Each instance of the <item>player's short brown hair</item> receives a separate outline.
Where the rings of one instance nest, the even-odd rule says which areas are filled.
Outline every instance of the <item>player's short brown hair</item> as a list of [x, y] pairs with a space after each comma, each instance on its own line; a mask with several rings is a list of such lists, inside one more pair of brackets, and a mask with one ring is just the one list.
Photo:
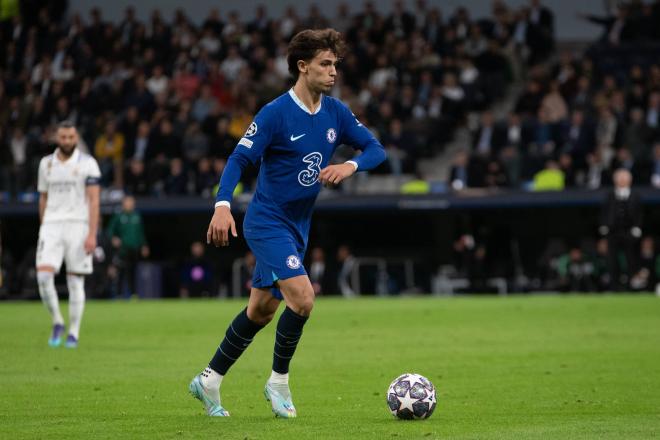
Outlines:
[[344, 56], [346, 46], [340, 33], [332, 28], [314, 30], [310, 29], [301, 31], [295, 35], [289, 44], [287, 54], [288, 70], [296, 81], [299, 75], [299, 70], [297, 64], [299, 59], [308, 62], [314, 58], [319, 51], [330, 50], [340, 59]]

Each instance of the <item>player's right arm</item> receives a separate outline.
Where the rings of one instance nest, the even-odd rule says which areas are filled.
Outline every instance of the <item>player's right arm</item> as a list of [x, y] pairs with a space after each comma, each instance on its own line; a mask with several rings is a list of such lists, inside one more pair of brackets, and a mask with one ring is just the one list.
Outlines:
[[39, 216], [40, 224], [43, 223], [43, 218], [47, 201], [48, 194], [45, 192], [41, 192], [39, 196]]
[[231, 203], [234, 191], [239, 181], [243, 171], [249, 163], [256, 164], [271, 141], [276, 127], [279, 122], [279, 115], [273, 105], [267, 105], [258, 113], [243, 137], [239, 141], [235, 149], [229, 157], [221, 178], [215, 205], [215, 210], [207, 231], [207, 243], [213, 243], [216, 247], [229, 245], [229, 232], [237, 238], [236, 225], [231, 210]]

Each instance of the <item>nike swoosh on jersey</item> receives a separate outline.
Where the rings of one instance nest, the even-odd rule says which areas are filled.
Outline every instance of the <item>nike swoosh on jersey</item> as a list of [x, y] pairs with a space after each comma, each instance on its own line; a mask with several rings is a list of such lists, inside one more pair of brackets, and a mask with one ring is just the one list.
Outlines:
[[293, 137], [295, 136], [291, 135], [290, 139], [292, 142], [297, 140], [301, 138], [307, 134], [305, 133], [306, 134], [302, 134], [298, 136]]

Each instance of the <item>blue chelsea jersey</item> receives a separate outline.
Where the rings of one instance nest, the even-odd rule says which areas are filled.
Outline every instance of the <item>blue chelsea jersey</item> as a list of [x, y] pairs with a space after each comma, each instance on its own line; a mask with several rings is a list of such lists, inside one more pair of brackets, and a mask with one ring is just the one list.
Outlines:
[[[293, 238], [299, 247], [306, 248], [313, 206], [322, 186], [318, 179], [321, 170], [327, 166], [337, 146], [347, 144], [364, 152], [354, 159], [360, 170], [373, 168], [385, 159], [385, 152], [380, 144], [343, 103], [331, 97], [322, 96], [319, 108], [312, 114], [297, 97], [292, 89], [261, 109], [228, 160], [227, 168], [235, 162], [243, 170], [248, 161], [254, 164], [261, 161], [255, 194], [248, 208], [244, 221], [244, 233], [247, 238], [263, 239], [286, 236]], [[226, 169], [221, 180], [218, 200], [229, 200], [238, 180], [230, 178], [231, 170]]]

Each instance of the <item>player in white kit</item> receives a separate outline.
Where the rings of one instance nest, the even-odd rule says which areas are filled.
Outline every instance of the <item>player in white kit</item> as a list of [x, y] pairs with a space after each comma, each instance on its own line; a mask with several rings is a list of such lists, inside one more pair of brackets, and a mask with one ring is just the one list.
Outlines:
[[54, 153], [43, 158], [40, 163], [38, 179], [40, 227], [36, 258], [37, 277], [40, 296], [52, 317], [53, 327], [49, 345], [56, 347], [61, 344], [65, 328], [53, 277], [60, 271], [63, 260], [66, 262], [67, 284], [69, 295], [69, 328], [65, 346], [69, 348], [77, 347], [85, 299], [84, 276], [92, 273], [92, 253], [96, 247], [96, 239], [99, 215], [99, 183], [101, 175], [96, 159], [76, 149], [78, 141], [78, 134], [74, 125], [68, 122], [58, 124], [56, 135], [57, 148]]

